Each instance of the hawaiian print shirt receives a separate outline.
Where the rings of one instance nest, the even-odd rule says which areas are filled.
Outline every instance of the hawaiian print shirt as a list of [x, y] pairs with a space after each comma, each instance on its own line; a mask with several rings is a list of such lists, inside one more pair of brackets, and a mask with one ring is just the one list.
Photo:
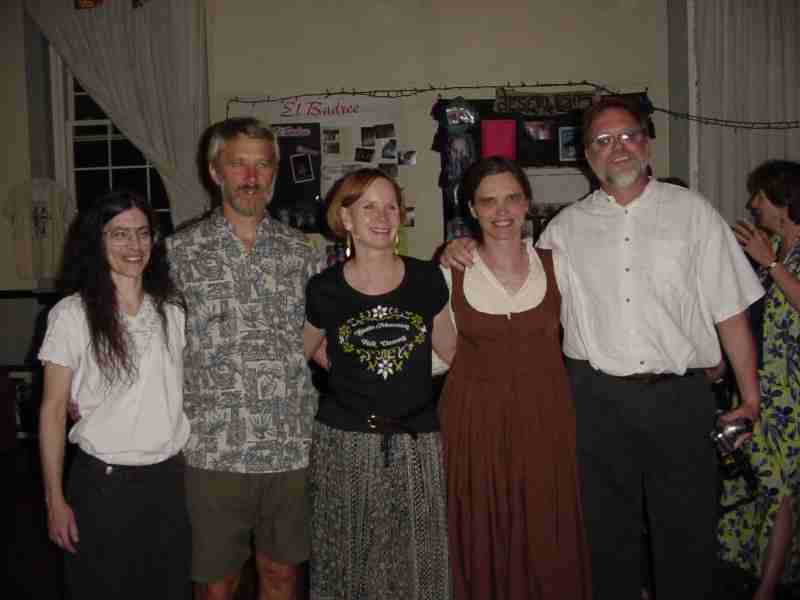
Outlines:
[[258, 226], [256, 239], [249, 253], [225, 218], [219, 208], [207, 218], [177, 233], [166, 241], [174, 276], [188, 303], [186, 342], [184, 354], [184, 405], [191, 424], [191, 434], [185, 453], [188, 464], [196, 468], [239, 473], [261, 473], [294, 470], [307, 466], [313, 418], [318, 404], [303, 351], [302, 333], [305, 313], [305, 287], [309, 278], [324, 267], [324, 257], [304, 235], [267, 216]]

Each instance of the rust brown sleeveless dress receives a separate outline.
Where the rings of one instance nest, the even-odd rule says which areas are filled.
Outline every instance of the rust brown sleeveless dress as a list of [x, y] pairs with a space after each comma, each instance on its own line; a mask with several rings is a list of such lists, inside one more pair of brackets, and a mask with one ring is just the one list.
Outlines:
[[510, 315], [491, 315], [473, 310], [463, 295], [463, 273], [453, 270], [452, 304], [458, 331], [457, 352], [439, 404], [448, 494], [448, 517], [455, 600], [551, 599], [556, 600], [589, 599], [591, 595], [588, 555], [582, 526], [576, 460], [574, 410], [560, 347], [559, 334], [560, 295], [554, 278], [551, 252], [537, 251], [547, 274], [547, 291], [542, 303], [530, 310]]

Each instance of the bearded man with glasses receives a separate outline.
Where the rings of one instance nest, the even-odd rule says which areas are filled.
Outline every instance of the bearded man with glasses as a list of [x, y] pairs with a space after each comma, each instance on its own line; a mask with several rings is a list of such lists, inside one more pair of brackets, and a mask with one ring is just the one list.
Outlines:
[[565, 258], [557, 273], [563, 300], [564, 346], [576, 403], [578, 452], [585, 524], [590, 545], [596, 598], [636, 598], [641, 555], [642, 493], [646, 495], [653, 554], [656, 598], [711, 598], [716, 551], [716, 460], [707, 436], [715, 420], [716, 402], [703, 372], [721, 363], [720, 341], [728, 356], [744, 403], [725, 418], [745, 417], [756, 420], [760, 409], [754, 345], [745, 310], [764, 293], [728, 225], [704, 198], [689, 190], [654, 180], [648, 174], [650, 148], [645, 117], [635, 108], [613, 98], [589, 107], [584, 116], [583, 128], [586, 158], [600, 183], [600, 189], [558, 215], [544, 233], [538, 245], [561, 250]]
[[[715, 401], [705, 373], [715, 371], [722, 363], [721, 342], [739, 386], [742, 405], [722, 417], [758, 419], [759, 399], [754, 343], [745, 310], [764, 293], [730, 228], [706, 199], [691, 190], [658, 181], [649, 175], [650, 143], [645, 115], [620, 98], [606, 98], [585, 110], [583, 121], [585, 155], [601, 187], [559, 213], [542, 234], [537, 246], [554, 251], [557, 281], [562, 297], [563, 344], [576, 407], [577, 445], [584, 520], [591, 554], [594, 595], [596, 600], [634, 598], [640, 595], [642, 499], [646, 496], [653, 551], [655, 596], [661, 600], [711, 598], [716, 550], [716, 455], [707, 433], [715, 423]], [[442, 259], [449, 267], [468, 262], [464, 246], [452, 243]]]

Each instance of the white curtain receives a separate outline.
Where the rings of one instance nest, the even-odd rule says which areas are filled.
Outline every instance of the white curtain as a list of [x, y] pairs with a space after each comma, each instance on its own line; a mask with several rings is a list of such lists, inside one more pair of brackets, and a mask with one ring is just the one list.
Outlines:
[[[697, 63], [698, 113], [703, 116], [740, 121], [781, 121], [800, 120], [800, 1], [792, 0], [697, 0], [693, 3], [695, 8], [695, 43]], [[735, 129], [711, 125], [698, 125], [698, 182], [700, 190], [720, 211], [730, 223], [747, 215], [745, 204], [747, 200], [746, 177], [751, 170], [767, 159], [800, 160], [800, 129], [776, 130]]]
[[25, 0], [27, 11], [84, 87], [123, 133], [139, 148], [158, 169], [170, 198], [173, 220], [176, 225], [202, 212], [207, 204], [207, 196], [199, 180], [195, 160], [200, 135], [208, 124], [208, 95], [204, 0], [152, 0], [134, 9], [131, 0], [107, 0], [98, 8], [76, 11], [74, 0]]

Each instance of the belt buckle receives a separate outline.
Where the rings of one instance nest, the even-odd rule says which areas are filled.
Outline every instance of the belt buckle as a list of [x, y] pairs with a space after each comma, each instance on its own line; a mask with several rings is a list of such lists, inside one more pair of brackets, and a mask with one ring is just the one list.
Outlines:
[[377, 415], [373, 414], [370, 414], [367, 418], [367, 425], [368, 429], [372, 431], [376, 431], [378, 427], [377, 422]]

